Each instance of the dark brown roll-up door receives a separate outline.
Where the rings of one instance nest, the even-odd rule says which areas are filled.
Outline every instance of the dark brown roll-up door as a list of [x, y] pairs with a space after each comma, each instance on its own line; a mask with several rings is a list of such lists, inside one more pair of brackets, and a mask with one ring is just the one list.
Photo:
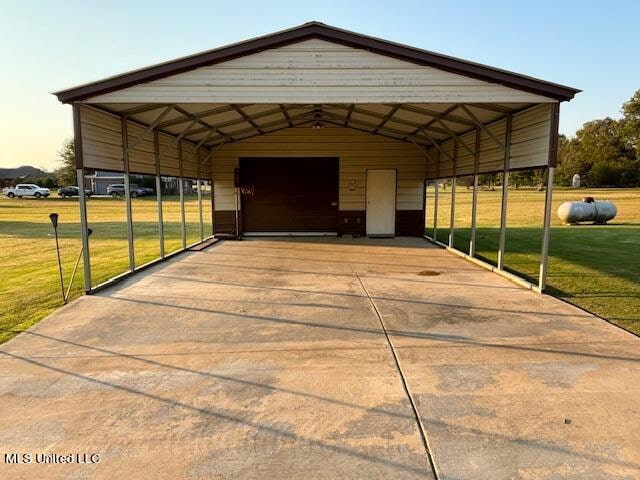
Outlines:
[[240, 172], [243, 232], [337, 232], [338, 197], [338, 158], [240, 158]]

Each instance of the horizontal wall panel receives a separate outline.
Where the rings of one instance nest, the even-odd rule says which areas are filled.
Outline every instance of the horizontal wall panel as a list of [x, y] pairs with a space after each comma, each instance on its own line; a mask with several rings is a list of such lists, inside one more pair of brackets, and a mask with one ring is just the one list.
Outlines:
[[174, 138], [168, 135], [160, 134], [158, 136], [160, 169], [163, 174], [161, 175], [178, 177], [180, 173], [179, 164], [179, 154], [178, 145]]
[[[548, 161], [551, 130], [551, 120], [553, 109], [551, 104], [541, 104], [513, 115], [510, 148], [510, 168], [515, 169], [543, 167], [547, 165]], [[459, 176], [473, 174], [475, 147], [475, 130], [458, 137], [468, 146], [470, 151], [458, 145], [455, 161], [447, 156], [453, 157], [453, 139], [440, 143], [441, 153], [434, 147], [429, 150], [430, 157], [434, 158], [427, 164], [427, 177], [430, 179], [450, 177], [454, 175], [454, 162], [456, 166], [455, 174]], [[501, 172], [504, 168], [505, 151], [493, 138], [504, 144], [506, 140], [506, 118], [485, 126], [494, 138], [483, 129], [480, 134], [479, 173], [490, 173]]]
[[93, 125], [98, 127], [101, 129], [119, 133], [121, 132], [121, 122], [119, 117], [106, 112], [85, 106], [80, 106], [83, 125]]
[[146, 132], [146, 128], [128, 121], [127, 127], [129, 151], [129, 169], [131, 173], [154, 175], [156, 172], [154, 151], [153, 132]]
[[[124, 157], [122, 137], [122, 121], [120, 117], [86, 105], [80, 105], [80, 114], [84, 167], [90, 169], [124, 172]], [[129, 169], [131, 173], [155, 175], [156, 171], [154, 135], [146, 127], [128, 120], [127, 127], [127, 137], [129, 148]], [[179, 176], [179, 152], [177, 138], [161, 132], [158, 136], [161, 176]], [[210, 179], [209, 156], [210, 150], [204, 147], [200, 148], [198, 154], [201, 163], [201, 171], [199, 172], [194, 143], [182, 140], [180, 142], [185, 152], [183, 168], [185, 177], [196, 179], [200, 173], [202, 179]]]
[[466, 175], [474, 174], [475, 154], [476, 132], [475, 130], [459, 137], [458, 147], [456, 161], [456, 172], [457, 176]]
[[140, 102], [185, 103], [293, 103], [297, 102], [320, 103], [372, 103], [393, 102], [416, 103], [441, 102], [454, 103], [467, 102], [526, 103], [554, 102], [553, 99], [427, 66], [423, 66], [357, 48], [347, 47], [323, 40], [311, 39], [292, 45], [267, 50], [214, 65], [202, 67], [189, 71], [93, 97], [87, 101], [93, 103], [136, 103]]
[[187, 178], [198, 179], [198, 163], [195, 145], [181, 141], [183, 173], [183, 177]]
[[109, 170], [124, 171], [124, 165], [122, 151], [122, 138], [121, 121], [119, 117], [87, 106], [80, 106], [80, 117], [82, 137], [83, 163], [85, 168], [98, 170], [102, 169]]
[[552, 105], [540, 105], [524, 111], [513, 116], [513, 124], [510, 168], [521, 168], [545, 166], [548, 164], [551, 129]]
[[110, 171], [123, 172], [123, 162], [121, 158], [114, 159], [113, 157], [107, 157], [93, 154], [89, 153], [83, 153], [83, 156], [85, 169], [92, 169]]

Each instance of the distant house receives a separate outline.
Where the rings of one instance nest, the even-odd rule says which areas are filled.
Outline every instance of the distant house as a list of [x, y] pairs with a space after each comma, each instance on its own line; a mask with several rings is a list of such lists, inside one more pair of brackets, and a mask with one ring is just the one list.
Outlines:
[[89, 184], [88, 186], [95, 195], [107, 195], [107, 187], [112, 184], [120, 184], [124, 183], [124, 175], [112, 172], [97, 171], [92, 175], [85, 176]]
[[[180, 179], [176, 177], [161, 177], [162, 183], [162, 193], [170, 195], [175, 195], [179, 193], [179, 185]], [[184, 185], [184, 190], [185, 194], [189, 194], [193, 193], [194, 186], [194, 182], [189, 179], [183, 179]]]

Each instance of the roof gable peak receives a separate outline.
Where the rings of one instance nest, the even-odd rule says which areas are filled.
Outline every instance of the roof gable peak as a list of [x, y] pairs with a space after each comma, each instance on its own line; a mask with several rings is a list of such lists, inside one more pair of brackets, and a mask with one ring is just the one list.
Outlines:
[[507, 71], [393, 42], [345, 30], [316, 21], [311, 21], [295, 27], [166, 62], [54, 93], [60, 101], [66, 103], [84, 100], [91, 97], [192, 70], [201, 67], [220, 63], [266, 50], [273, 49], [315, 38], [399, 59], [419, 65], [428, 66], [489, 82], [499, 84], [562, 101], [572, 99], [579, 90]]

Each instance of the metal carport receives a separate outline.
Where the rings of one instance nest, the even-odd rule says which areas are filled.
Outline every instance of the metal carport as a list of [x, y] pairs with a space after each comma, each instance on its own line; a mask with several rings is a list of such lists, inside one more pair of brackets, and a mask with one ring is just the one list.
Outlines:
[[[468, 252], [459, 252], [453, 245], [454, 222], [447, 248], [475, 261], [475, 225], [479, 174], [500, 172], [504, 174], [498, 258], [497, 267], [482, 264], [540, 291], [545, 287], [553, 174], [556, 159], [559, 103], [570, 100], [579, 90], [313, 22], [291, 29], [156, 65], [56, 93], [59, 100], [73, 105], [78, 184], [82, 187], [85, 168], [125, 173], [130, 272], [135, 271], [131, 201], [128, 189], [130, 173], [155, 175], [159, 186], [161, 175], [196, 179], [199, 193], [201, 179], [212, 181], [212, 233], [242, 233], [238, 220], [238, 184], [233, 180], [240, 158], [253, 156], [340, 157], [338, 216], [339, 233], [363, 233], [367, 169], [387, 168], [397, 170], [395, 233], [402, 235], [423, 235], [425, 222], [425, 182], [452, 178], [452, 220], [455, 207], [455, 182], [460, 175], [474, 176], [472, 231]], [[545, 166], [548, 172], [539, 281], [535, 286], [504, 271], [509, 171]], [[80, 202], [84, 252], [85, 291], [93, 291], [85, 198], [81, 193]], [[158, 187], [159, 261], [165, 257], [162, 245], [162, 205]], [[200, 217], [201, 241], [206, 238], [202, 213]], [[182, 202], [182, 247], [186, 250]]]

